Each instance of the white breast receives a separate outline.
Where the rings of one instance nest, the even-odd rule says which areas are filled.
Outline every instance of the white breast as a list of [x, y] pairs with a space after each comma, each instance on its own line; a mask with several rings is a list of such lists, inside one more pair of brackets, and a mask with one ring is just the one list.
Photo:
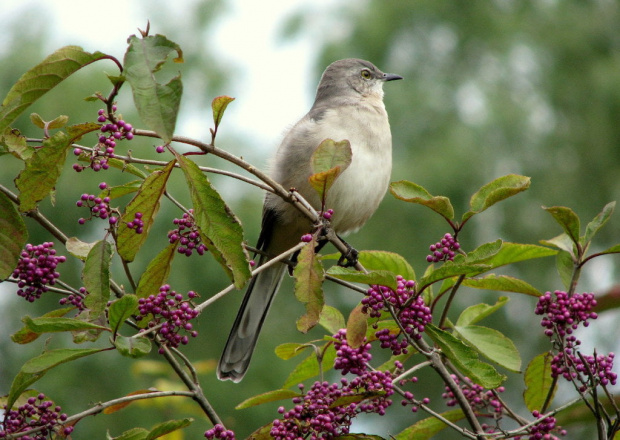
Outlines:
[[349, 167], [341, 174], [328, 194], [326, 207], [334, 210], [332, 224], [337, 233], [344, 234], [359, 229], [375, 211], [386, 193], [390, 181], [392, 159], [391, 146], [391, 135], [387, 115], [382, 103], [379, 109], [375, 106], [364, 107], [356, 106], [329, 113], [321, 120], [321, 125], [331, 127], [328, 134], [328, 130], [321, 130], [322, 134], [337, 141], [348, 139], [352, 150], [352, 161]]

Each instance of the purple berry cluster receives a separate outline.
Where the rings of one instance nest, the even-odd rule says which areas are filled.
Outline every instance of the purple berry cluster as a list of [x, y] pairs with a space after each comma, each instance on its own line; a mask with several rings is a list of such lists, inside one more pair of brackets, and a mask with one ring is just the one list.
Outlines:
[[597, 314], [591, 310], [597, 305], [592, 293], [575, 294], [571, 295], [562, 291], [556, 291], [552, 294], [547, 292], [539, 298], [535, 311], [536, 315], [542, 315], [541, 325], [546, 329], [545, 334], [550, 337], [557, 352], [551, 362], [551, 372], [553, 377], [563, 376], [566, 380], [580, 382], [579, 391], [585, 391], [592, 375], [596, 383], [591, 386], [599, 384], [605, 386], [609, 384], [615, 385], [617, 381], [617, 374], [612, 371], [613, 365], [614, 353], [593, 356], [580, 354], [578, 348], [581, 343], [572, 333], [582, 324], [586, 328], [589, 324], [588, 320], [597, 318]]
[[48, 290], [48, 285], [54, 285], [60, 274], [56, 271], [57, 265], [66, 261], [66, 257], [62, 256], [56, 256], [56, 251], [52, 242], [47, 242], [37, 245], [27, 244], [20, 256], [17, 267], [12, 273], [12, 277], [19, 280], [17, 284], [19, 288], [17, 294], [32, 303]]
[[[183, 295], [171, 290], [170, 285], [163, 285], [160, 289], [158, 295], [151, 295], [146, 298], [140, 298], [138, 304], [138, 308], [140, 315], [135, 318], [138, 322], [148, 315], [152, 315], [152, 319], [149, 321], [148, 326], [150, 328], [161, 325], [156, 332], [164, 339], [164, 344], [173, 347], [177, 347], [181, 344], [186, 345], [189, 341], [189, 336], [180, 334], [181, 331], [188, 332], [190, 336], [195, 337], [199, 334], [193, 329], [193, 325], [189, 321], [195, 318], [198, 314], [189, 301], [197, 297], [196, 293], [192, 291], [187, 292], [189, 300], [184, 299]], [[163, 353], [163, 346], [158, 352]]]
[[172, 221], [177, 227], [176, 229], [169, 232], [168, 237], [170, 243], [179, 242], [178, 252], [187, 256], [192, 256], [194, 249], [199, 255], [203, 255], [208, 248], [203, 244], [198, 227], [195, 223], [193, 216], [193, 209], [188, 210], [190, 211], [183, 214], [182, 218], [176, 218]]
[[[17, 410], [10, 410], [4, 405], [4, 421], [0, 421], [0, 439], [6, 438], [9, 435], [15, 434], [37, 428], [42, 429], [34, 434], [18, 437], [24, 440], [45, 440], [52, 437], [53, 432], [56, 427], [60, 427], [67, 419], [67, 415], [61, 412], [61, 406], [54, 406], [53, 402], [45, 399], [45, 395], [41, 393], [36, 397], [30, 397], [25, 404], [18, 407]], [[68, 426], [61, 429], [64, 436], [70, 435], [73, 430], [73, 426]]]
[[128, 222], [127, 223], [127, 227], [134, 230], [136, 234], [142, 234], [143, 230], [144, 224], [142, 219], [143, 215], [141, 212], [136, 212], [134, 215], [134, 219]]
[[[348, 434], [353, 419], [360, 413], [377, 413], [381, 415], [385, 414], [385, 408], [391, 404], [391, 400], [385, 397], [393, 393], [391, 382], [391, 376], [389, 372], [365, 372], [363, 376], [375, 375], [375, 382], [371, 382], [367, 377], [359, 376], [350, 382], [345, 378], [341, 378], [341, 384], [316, 381], [307, 393], [293, 399], [294, 407], [287, 412], [283, 406], [277, 410], [284, 418], [274, 420], [270, 435], [277, 440], [295, 440], [301, 438], [314, 440], [321, 439], [327, 439]], [[377, 394], [377, 398], [341, 405], [334, 405], [341, 397], [358, 395], [365, 392], [371, 394]], [[303, 392], [304, 386], [300, 383], [299, 388]]]
[[326, 220], [330, 220], [332, 217], [334, 213], [333, 209], [329, 209], [322, 213], [322, 217], [326, 219]]
[[[561, 435], [565, 435], [568, 433], [566, 431], [556, 426], [557, 421], [554, 417], [550, 416], [545, 418], [530, 428], [530, 435], [529, 440], [554, 440], [558, 438], [550, 433], [556, 431]], [[543, 416], [536, 410], [531, 413], [535, 418], [539, 419]]]
[[367, 368], [368, 362], [372, 359], [372, 355], [370, 354], [371, 344], [366, 342], [365, 337], [363, 343], [357, 348], [353, 348], [349, 346], [346, 340], [346, 329], [342, 329], [334, 336], [336, 339], [333, 344], [337, 354], [334, 365], [334, 369], [340, 370], [343, 375], [350, 373], [360, 376]]
[[[307, 393], [304, 393], [305, 385], [298, 385], [303, 395], [293, 399], [294, 407], [287, 412], [283, 406], [277, 410], [283, 416], [282, 420], [274, 420], [270, 434], [277, 440], [305, 438], [303, 439], [326, 439], [348, 434], [353, 419], [360, 413], [374, 413], [383, 415], [392, 402], [389, 398], [394, 392], [392, 381], [392, 374], [388, 371], [374, 371], [369, 368], [367, 362], [371, 359], [370, 344], [364, 343], [358, 348], [351, 348], [346, 341], [346, 330], [342, 329], [334, 336], [337, 353], [334, 368], [340, 370], [342, 374], [352, 373], [356, 376], [351, 381], [343, 377], [339, 383], [315, 382]], [[357, 399], [341, 405], [334, 404], [340, 399], [347, 396], [365, 396], [359, 402]]]
[[[502, 412], [503, 407], [500, 401], [491, 390], [487, 390], [466, 377], [464, 382], [461, 382], [455, 374], [450, 376], [461, 389], [471, 408], [479, 415], [483, 415], [483, 412], [489, 412], [499, 416]], [[459, 403], [450, 387], [446, 386], [442, 398], [446, 399], [446, 405], [451, 407], [455, 406]], [[505, 387], [499, 387], [494, 390], [499, 393], [506, 391]]]
[[535, 311], [536, 315], [543, 315], [541, 325], [546, 328], [545, 334], [550, 337], [553, 337], [556, 331], [559, 338], [563, 338], [566, 334], [571, 335], [582, 323], [586, 328], [589, 324], [588, 319], [597, 319], [597, 314], [592, 310], [597, 304], [592, 293], [574, 294], [570, 297], [568, 293], [561, 291], [556, 291], [553, 293], [547, 292], [539, 298]]
[[88, 293], [85, 287], [81, 287], [79, 290], [79, 294], [73, 293], [70, 294], [66, 297], [64, 297], [59, 300], [59, 305], [68, 305], [68, 304], [72, 305], [78, 309], [78, 311], [82, 311], [86, 308], [83, 302], [84, 298]]
[[210, 440], [214, 439], [223, 440], [235, 440], [235, 436], [234, 432], [230, 430], [226, 430], [224, 426], [220, 424], [216, 424], [212, 429], [207, 430], [204, 434], [205, 438]]
[[[372, 285], [368, 290], [366, 298], [362, 298], [363, 312], [374, 318], [380, 318], [383, 310], [388, 310], [388, 306], [394, 309], [405, 332], [410, 336], [416, 339], [420, 339], [426, 327], [432, 320], [431, 309], [424, 304], [424, 299], [415, 293], [415, 282], [411, 280], [406, 280], [401, 276], [397, 276], [397, 290], [395, 291], [385, 286]], [[381, 342], [381, 348], [390, 348], [395, 355], [407, 353], [407, 339], [399, 341], [400, 332], [395, 334], [388, 329], [377, 330], [375, 335]]]
[[559, 351], [554, 357], [551, 362], [551, 371], [552, 377], [562, 376], [569, 381], [576, 381], [580, 382], [579, 391], [584, 392], [588, 389], [589, 378], [591, 373], [596, 383], [605, 386], [609, 384], [615, 385], [617, 382], [617, 374], [612, 371], [613, 365], [614, 353], [593, 356], [589, 355], [579, 355], [572, 342], [567, 342], [564, 351]]
[[[95, 171], [106, 170], [109, 168], [108, 159], [115, 157], [115, 149], [117, 142], [124, 139], [128, 140], [132, 140], [134, 136], [132, 125], [121, 119], [117, 119], [114, 114], [117, 110], [117, 105], [112, 105], [112, 114], [106, 114], [104, 109], [99, 109], [97, 121], [101, 123], [109, 122], [101, 126], [101, 133], [98, 139], [98, 143], [94, 148], [90, 157], [90, 164], [87, 166], [76, 164], [72, 165], [75, 171], [80, 172], [89, 167]], [[84, 153], [80, 147], [73, 150], [75, 156], [79, 156]]]
[[[111, 209], [109, 205], [110, 201], [110, 197], [107, 196], [102, 198], [91, 194], [84, 193], [76, 203], [77, 208], [86, 207], [90, 210], [90, 218], [79, 218], [78, 223], [82, 225], [94, 217], [104, 219], [108, 219], [110, 225], [114, 225], [118, 222], [118, 217], [113, 215], [113, 209]], [[100, 190], [104, 190], [108, 188], [107, 184], [102, 181], [99, 185]]]
[[442, 239], [438, 242], [434, 244], [429, 247], [431, 254], [426, 257], [427, 262], [431, 263], [434, 262], [436, 263], [442, 261], [452, 261], [454, 258], [459, 248], [460, 250], [460, 245], [455, 237], [453, 237], [450, 233], [446, 233]]

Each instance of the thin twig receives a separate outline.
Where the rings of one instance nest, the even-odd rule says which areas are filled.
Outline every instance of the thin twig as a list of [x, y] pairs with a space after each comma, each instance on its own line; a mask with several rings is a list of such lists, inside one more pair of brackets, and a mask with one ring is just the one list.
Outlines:
[[[61, 426], [71, 425], [73, 422], [77, 422], [85, 417], [98, 414], [107, 408], [122, 404], [126, 404], [135, 401], [154, 398], [179, 396], [194, 397], [194, 393], [190, 391], [176, 391], [160, 391], [146, 392], [142, 394], [138, 394], [130, 395], [108, 401], [103, 403], [99, 403], [87, 410], [68, 417], [62, 424]], [[34, 434], [43, 430], [47, 426], [42, 426], [28, 430], [11, 434], [7, 434], [5, 438], [7, 440], [16, 439], [28, 435]]]
[[443, 325], [447, 317], [447, 314], [450, 307], [458, 289], [465, 278], [465, 275], [460, 275], [458, 279], [452, 288], [445, 306], [443, 309], [441, 316], [437, 324], [440, 329]]
[[[433, 417], [442, 422], [453, 429], [457, 431], [464, 437], [475, 440], [481, 437], [469, 432], [462, 427], [454, 423], [447, 419], [441, 414], [436, 412], [420, 401], [416, 400], [413, 400], [413, 403], [418, 407]], [[394, 390], [404, 397], [405, 392], [397, 386], [393, 385]]]
[[543, 414], [538, 418], [529, 423], [519, 427], [513, 430], [505, 432], [506, 437], [502, 438], [508, 438], [513, 437], [517, 435], [521, 435], [526, 434], [529, 429], [547, 418], [553, 416], [567, 408], [573, 405], [581, 400], [581, 398], [576, 398], [550, 412]]
[[395, 384], [399, 383], [402, 380], [406, 378], [417, 371], [427, 366], [431, 366], [431, 362], [427, 360], [418, 364], [407, 370], [392, 380], [392, 383]]

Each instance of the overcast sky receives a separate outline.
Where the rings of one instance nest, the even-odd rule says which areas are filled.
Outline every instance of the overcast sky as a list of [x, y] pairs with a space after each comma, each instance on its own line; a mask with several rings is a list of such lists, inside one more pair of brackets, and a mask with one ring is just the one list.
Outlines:
[[[309, 83], [313, 78], [312, 62], [316, 54], [316, 45], [311, 44], [310, 36], [303, 36], [291, 42], [282, 43], [277, 37], [282, 21], [301, 6], [304, 0], [262, 0], [258, 2], [230, 0], [227, 11], [216, 24], [213, 47], [240, 69], [233, 75], [236, 82], [232, 84], [238, 100], [227, 110], [227, 122], [243, 134], [251, 135], [254, 141], [261, 145], [275, 148], [284, 129], [305, 113], [312, 100], [315, 85]], [[88, 51], [100, 50], [118, 57], [123, 57], [126, 38], [146, 25], [148, 7], [145, 1], [108, 0], [104, 3], [87, 0], [3, 0], [0, 15], [5, 23], [21, 20], [28, 12], [39, 11], [49, 16], [53, 31], [45, 49], [46, 54], [68, 44], [80, 45]], [[285, 99], [265, 111], [264, 102], [273, 102], [272, 89], [264, 85], [274, 81], [271, 70], [265, 66], [275, 66], [278, 70], [278, 82], [287, 81], [291, 84], [281, 84], [286, 91]], [[170, 14], [179, 14], [170, 18], [182, 23], [184, 11], [191, 10], [187, 6], [201, 0], [178, 0]], [[203, 124], [201, 119], [183, 121], [185, 125], [178, 127], [185, 135], [192, 136], [192, 124]], [[0, 53], [7, 48], [8, 42], [7, 37], [0, 33]], [[158, 33], [157, 23], [152, 23], [151, 33]], [[329, 0], [320, 0], [312, 3], [314, 8]], [[175, 35], [167, 35], [171, 40], [175, 41]], [[182, 48], [187, 52], [190, 48]]]

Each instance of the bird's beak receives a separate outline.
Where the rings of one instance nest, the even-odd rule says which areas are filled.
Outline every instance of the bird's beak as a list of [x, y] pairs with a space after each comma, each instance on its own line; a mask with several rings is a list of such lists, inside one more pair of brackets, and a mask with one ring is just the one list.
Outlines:
[[384, 73], [383, 76], [383, 80], [386, 81], [399, 80], [404, 78], [400, 75], [388, 73]]

